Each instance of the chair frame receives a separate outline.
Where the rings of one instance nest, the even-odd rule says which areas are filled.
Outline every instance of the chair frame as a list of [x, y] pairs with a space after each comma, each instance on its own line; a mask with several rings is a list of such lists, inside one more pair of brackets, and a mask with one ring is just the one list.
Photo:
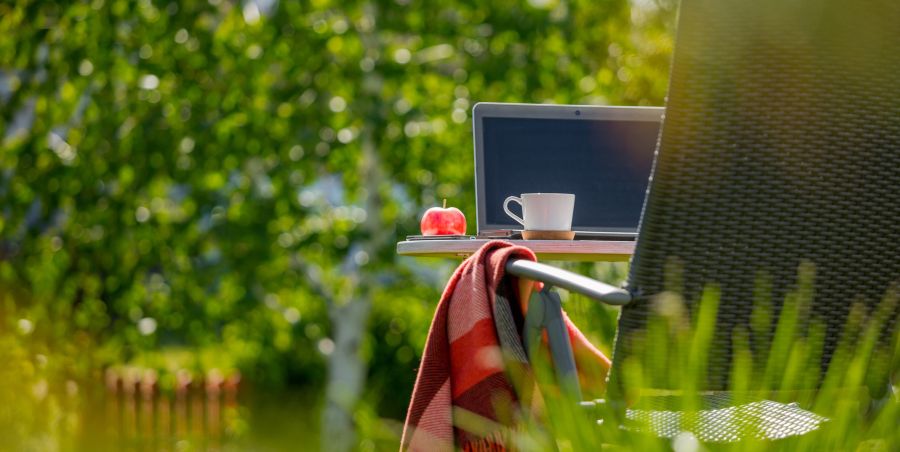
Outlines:
[[546, 330], [551, 354], [557, 379], [563, 391], [571, 397], [581, 401], [582, 395], [573, 353], [571, 345], [567, 339], [567, 333], [562, 314], [560, 295], [551, 289], [558, 287], [584, 295], [590, 298], [612, 306], [624, 306], [632, 300], [631, 292], [563, 269], [532, 261], [521, 259], [510, 259], [506, 265], [506, 272], [515, 276], [543, 282], [545, 286], [542, 290], [531, 295], [525, 320], [525, 349], [530, 359], [538, 349], [544, 330]]

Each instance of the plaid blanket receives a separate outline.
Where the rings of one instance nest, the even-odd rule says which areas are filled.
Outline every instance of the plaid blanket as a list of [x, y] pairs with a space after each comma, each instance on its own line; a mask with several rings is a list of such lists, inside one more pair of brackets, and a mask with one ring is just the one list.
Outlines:
[[[404, 428], [401, 450], [425, 451], [448, 450], [506, 450], [503, 429], [515, 423], [512, 414], [527, 395], [516, 394], [506, 365], [528, 363], [522, 337], [523, 315], [514, 278], [504, 278], [505, 262], [512, 257], [537, 260], [529, 249], [500, 241], [491, 241], [463, 262], [450, 279], [439, 302], [426, 343]], [[588, 370], [588, 383], [601, 386], [610, 361], [593, 347], [566, 317], [569, 334], [579, 371]]]

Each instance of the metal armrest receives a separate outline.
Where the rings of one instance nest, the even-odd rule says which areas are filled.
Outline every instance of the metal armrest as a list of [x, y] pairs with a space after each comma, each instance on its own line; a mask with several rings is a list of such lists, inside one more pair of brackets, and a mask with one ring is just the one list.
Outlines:
[[627, 290], [615, 287], [601, 282], [563, 269], [540, 263], [522, 259], [509, 259], [506, 265], [506, 270], [509, 274], [534, 280], [570, 291], [579, 293], [607, 304], [620, 306], [628, 304], [633, 297]]

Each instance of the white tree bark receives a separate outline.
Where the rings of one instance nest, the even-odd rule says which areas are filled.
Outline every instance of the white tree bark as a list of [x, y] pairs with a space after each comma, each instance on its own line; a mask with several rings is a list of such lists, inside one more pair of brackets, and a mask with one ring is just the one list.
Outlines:
[[343, 305], [333, 307], [330, 314], [333, 331], [334, 349], [329, 356], [328, 367], [328, 385], [326, 391], [326, 405], [322, 419], [323, 423], [321, 445], [322, 451], [347, 451], [356, 449], [357, 443], [356, 430], [353, 415], [363, 392], [367, 365], [360, 357], [360, 346], [363, 341], [371, 305], [369, 299], [357, 299]]
[[[323, 415], [321, 450], [326, 451], [349, 451], [358, 448], [357, 430], [354, 419], [354, 413], [363, 394], [368, 363], [364, 362], [360, 353], [371, 308], [371, 295], [377, 283], [375, 272], [367, 264], [369, 258], [391, 244], [392, 230], [384, 225], [381, 216], [383, 205], [382, 193], [389, 185], [382, 170], [375, 139], [376, 133], [372, 119], [378, 115], [381, 99], [379, 77], [371, 73], [370, 80], [377, 83], [364, 83], [362, 96], [357, 103], [356, 113], [366, 118], [359, 136], [362, 151], [357, 170], [364, 179], [362, 196], [367, 216], [362, 226], [362, 241], [350, 247], [350, 254], [364, 253], [360, 256], [348, 256], [343, 270], [345, 274], [341, 290], [335, 292], [329, 305], [329, 316], [331, 321], [334, 348], [328, 359], [328, 380], [326, 392], [326, 404]], [[360, 31], [360, 37], [366, 50], [378, 53], [380, 44], [375, 34], [377, 13], [374, 3], [364, 5], [364, 13], [370, 23]]]
[[[348, 256], [344, 268], [344, 283], [329, 305], [329, 316], [331, 321], [334, 346], [328, 362], [328, 384], [326, 392], [326, 404], [323, 417], [321, 450], [345, 452], [356, 449], [358, 445], [354, 415], [364, 389], [367, 366], [360, 354], [372, 303], [371, 295], [377, 283], [375, 272], [366, 265], [368, 259], [386, 246], [391, 246], [392, 230], [382, 223], [381, 212], [383, 207], [382, 190], [389, 185], [384, 177], [375, 143], [373, 127], [367, 122], [360, 135], [362, 152], [358, 174], [364, 175], [364, 203], [367, 214], [366, 220], [362, 226], [364, 241], [355, 247], [351, 246], [351, 254], [363, 253], [361, 257], [354, 255]], [[373, 98], [369, 103], [372, 111], [360, 113], [374, 114], [378, 101]], [[378, 93], [369, 93], [374, 97]]]

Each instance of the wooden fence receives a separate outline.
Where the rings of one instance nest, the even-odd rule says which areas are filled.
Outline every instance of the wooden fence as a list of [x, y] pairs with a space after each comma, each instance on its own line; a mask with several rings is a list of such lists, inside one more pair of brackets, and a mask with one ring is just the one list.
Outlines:
[[156, 370], [124, 369], [106, 371], [103, 425], [111, 449], [122, 450], [213, 450], [220, 449], [234, 433], [234, 424], [239, 421], [237, 399], [241, 376], [236, 373], [227, 376], [216, 370], [197, 376], [186, 370], [180, 370], [175, 374], [174, 388], [162, 389]]

